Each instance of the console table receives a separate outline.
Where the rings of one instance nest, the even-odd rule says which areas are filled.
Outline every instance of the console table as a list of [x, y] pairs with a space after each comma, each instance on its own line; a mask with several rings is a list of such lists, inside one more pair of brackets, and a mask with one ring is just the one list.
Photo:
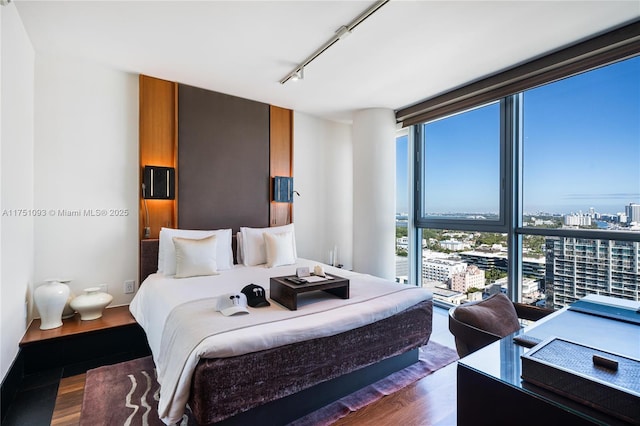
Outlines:
[[[520, 355], [529, 350], [513, 342], [513, 336], [523, 333], [541, 339], [555, 336], [629, 357], [640, 359], [640, 325], [577, 312], [564, 308], [539, 321], [535, 324], [489, 345], [463, 358], [458, 362], [457, 379], [457, 425], [531, 425], [554, 424], [589, 425], [620, 425], [629, 424], [617, 418], [521, 380], [521, 362]], [[612, 303], [621, 303], [637, 309], [640, 303], [616, 300]], [[595, 296], [594, 300], [603, 300], [601, 296]]]

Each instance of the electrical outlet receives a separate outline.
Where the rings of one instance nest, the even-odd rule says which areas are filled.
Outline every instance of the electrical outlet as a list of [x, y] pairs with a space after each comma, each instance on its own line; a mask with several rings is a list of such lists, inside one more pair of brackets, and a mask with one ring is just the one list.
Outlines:
[[130, 294], [135, 292], [135, 280], [128, 280], [124, 282], [124, 293], [126, 294]]
[[108, 284], [101, 284], [97, 286], [100, 288], [100, 292], [107, 293], [108, 293]]

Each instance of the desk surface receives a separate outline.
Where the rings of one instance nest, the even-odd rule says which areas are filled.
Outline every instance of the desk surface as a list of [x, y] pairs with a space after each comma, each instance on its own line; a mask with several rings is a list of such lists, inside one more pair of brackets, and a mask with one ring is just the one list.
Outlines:
[[[552, 314], [533, 325], [504, 338], [463, 358], [459, 362], [459, 366], [467, 367], [512, 387], [528, 393], [553, 399], [560, 404], [571, 406], [576, 404], [548, 392], [532, 391], [527, 383], [523, 382], [521, 378], [521, 364], [520, 355], [529, 350], [512, 342], [513, 336], [524, 333], [537, 338], [544, 339], [555, 336], [607, 351], [634, 358], [640, 359], [640, 326], [631, 323], [609, 319], [593, 315], [572, 311], [565, 308]], [[600, 417], [599, 413], [586, 410], [589, 416]]]

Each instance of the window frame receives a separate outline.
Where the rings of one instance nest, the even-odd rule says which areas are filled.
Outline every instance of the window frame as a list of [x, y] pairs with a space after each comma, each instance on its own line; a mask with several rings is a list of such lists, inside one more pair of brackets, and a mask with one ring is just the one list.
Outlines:
[[[503, 119], [509, 107], [507, 99], [500, 100], [486, 103], [477, 107], [464, 110], [446, 117], [434, 119], [428, 122], [412, 126], [412, 132], [415, 146], [414, 153], [414, 180], [415, 184], [413, 196], [414, 204], [415, 227], [420, 228], [447, 229], [503, 233], [508, 233], [507, 198], [507, 175], [508, 135], [507, 122]], [[433, 122], [442, 120], [493, 104], [499, 102], [499, 150], [500, 154], [499, 165], [500, 169], [498, 185], [499, 195], [498, 220], [457, 219], [446, 217], [437, 217], [427, 216], [424, 211], [423, 194], [425, 171], [422, 164], [426, 141], [424, 131], [424, 127]]]

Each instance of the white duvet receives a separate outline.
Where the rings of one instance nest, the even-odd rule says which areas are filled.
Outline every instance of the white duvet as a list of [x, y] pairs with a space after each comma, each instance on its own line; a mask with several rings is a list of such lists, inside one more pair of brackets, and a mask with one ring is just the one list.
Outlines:
[[[154, 274], [145, 280], [130, 305], [131, 312], [137, 321], [145, 330], [156, 366], [161, 390], [158, 410], [160, 418], [168, 425], [181, 421], [188, 397], [192, 373], [200, 358], [216, 358], [236, 356], [311, 339], [333, 335], [386, 318], [422, 301], [431, 299], [431, 293], [421, 288], [398, 284], [368, 275], [356, 273], [323, 265], [324, 271], [350, 279], [350, 298], [345, 300], [320, 292], [305, 293], [298, 301], [298, 311], [290, 311], [272, 300], [269, 308], [249, 308], [250, 315], [226, 317], [215, 310], [215, 297], [224, 293], [237, 292], [250, 283], [257, 284], [269, 291], [269, 277], [295, 274], [296, 267], [309, 266], [312, 271], [316, 262], [299, 258], [295, 265], [270, 268], [264, 266], [248, 267], [237, 265], [231, 270], [220, 271], [220, 275], [180, 279]], [[179, 306], [184, 307], [192, 306], [204, 314], [188, 326], [190, 338], [174, 339], [162, 335], [175, 324], [166, 324], [171, 313]], [[255, 320], [254, 325], [246, 326], [247, 319]], [[198, 333], [206, 333], [199, 338]]]

